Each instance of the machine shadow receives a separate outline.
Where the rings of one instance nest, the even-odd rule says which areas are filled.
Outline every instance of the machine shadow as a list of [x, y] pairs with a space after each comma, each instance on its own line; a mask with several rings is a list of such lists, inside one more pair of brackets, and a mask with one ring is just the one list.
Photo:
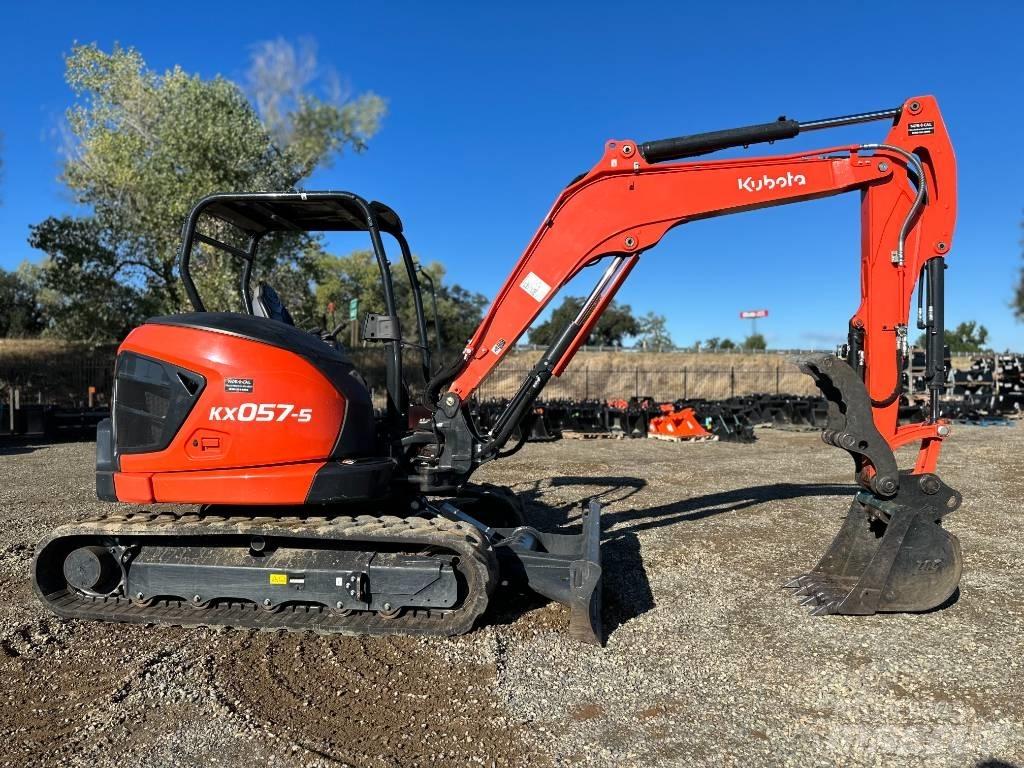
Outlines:
[[[578, 532], [578, 527], [571, 524], [571, 512], [584, 501], [592, 499], [609, 506], [614, 505], [615, 509], [602, 513], [602, 529], [616, 528], [616, 532], [630, 531], [634, 533], [684, 522], [693, 522], [718, 514], [746, 509], [763, 503], [801, 498], [825, 496], [850, 497], [858, 491], [853, 485], [809, 483], [802, 484], [782, 483], [746, 487], [685, 498], [665, 504], [648, 507], [624, 506], [624, 502], [647, 486], [647, 480], [635, 477], [593, 477], [567, 476], [554, 479], [546, 489], [535, 483], [530, 489], [516, 491], [526, 506], [531, 524], [541, 527], [563, 527], [567, 533]], [[573, 487], [604, 487], [601, 492], [584, 494], [567, 502], [552, 505], [546, 502], [547, 488], [558, 490]]]
[[28, 444], [18, 441], [4, 441], [0, 440], [0, 457], [8, 456], [23, 455], [34, 452], [41, 446]]
[[[756, 486], [713, 493], [647, 508], [627, 504], [628, 500], [647, 486], [647, 480], [635, 477], [602, 477], [566, 476], [555, 479], [543, 487], [538, 482], [525, 489], [515, 488], [525, 506], [528, 523], [541, 529], [570, 533], [579, 533], [577, 511], [584, 502], [593, 499], [613, 508], [602, 514], [601, 548], [603, 592], [603, 642], [621, 626], [652, 609], [655, 603], [645, 567], [638, 534], [646, 530], [703, 519], [717, 514], [745, 509], [767, 502], [817, 496], [851, 496], [857, 491], [852, 486], [833, 484], [796, 484], [786, 483]], [[509, 587], [509, 599], [501, 601], [482, 618], [486, 624], [512, 624], [525, 614], [547, 604], [547, 600], [531, 592], [520, 593]], [[574, 487], [581, 492], [577, 494], [563, 492]]]

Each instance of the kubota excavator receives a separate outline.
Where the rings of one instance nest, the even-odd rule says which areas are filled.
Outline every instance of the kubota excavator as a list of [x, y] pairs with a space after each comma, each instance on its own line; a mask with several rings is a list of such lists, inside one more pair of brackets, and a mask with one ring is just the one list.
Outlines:
[[[519, 448], [509, 440], [550, 378], [562, 373], [642, 254], [679, 223], [856, 191], [861, 195], [861, 299], [840, 352], [801, 361], [831, 404], [824, 442], [850, 452], [859, 489], [840, 531], [819, 564], [789, 584], [816, 615], [932, 610], [957, 590], [962, 565], [959, 543], [941, 525], [962, 499], [934, 474], [940, 447], [950, 428], [937, 415], [944, 377], [943, 272], [955, 222], [956, 176], [953, 150], [935, 99], [925, 96], [891, 109], [807, 122], [788, 120], [650, 142], [608, 141], [599, 162], [564, 188], [460, 356], [442, 371], [432, 371], [417, 271], [398, 216], [386, 206], [343, 192], [217, 194], [199, 201], [185, 221], [179, 257], [181, 278], [195, 312], [152, 318], [129, 334], [118, 350], [111, 419], [98, 428], [96, 482], [100, 499], [146, 505], [165, 502], [203, 505], [193, 513], [127, 510], [61, 527], [41, 541], [32, 564], [38, 598], [62, 617], [117, 621], [367, 633], [456, 634], [471, 629], [500, 581], [518, 582], [569, 606], [572, 635], [600, 643], [599, 506], [586, 506], [580, 535], [545, 533], [527, 525], [512, 495], [468, 482], [475, 468]], [[361, 320], [361, 339], [382, 345], [386, 361], [386, 408], [375, 412], [369, 391], [333, 332], [299, 330], [269, 285], [250, 286], [257, 248], [275, 232], [342, 231], [368, 232], [380, 273], [385, 307]], [[584, 268], [608, 260], [580, 312], [549, 347], [490, 429], [478, 429], [467, 406], [470, 397], [561, 288]], [[873, 121], [892, 123], [884, 142], [844, 145], [778, 156], [688, 161], [725, 148], [780, 141], [805, 132]], [[918, 325], [926, 334], [932, 417], [918, 424], [896, 425], [914, 285], [918, 284]], [[240, 259], [239, 312], [208, 312], [189, 269], [197, 243]], [[417, 342], [400, 327], [384, 236], [395, 242], [413, 290]], [[412, 404], [403, 371], [402, 346], [420, 347], [428, 382], [422, 404]], [[914, 468], [899, 470], [893, 451], [911, 442], [921, 445]]]

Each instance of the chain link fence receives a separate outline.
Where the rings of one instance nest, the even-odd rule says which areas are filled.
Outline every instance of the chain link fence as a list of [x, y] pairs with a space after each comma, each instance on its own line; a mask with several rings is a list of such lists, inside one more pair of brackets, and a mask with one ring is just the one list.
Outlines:
[[16, 399], [23, 405], [38, 404], [75, 408], [102, 406], [109, 404], [113, 388], [113, 370], [116, 348], [65, 352], [51, 356], [16, 357], [12, 359], [0, 359], [0, 395], [7, 404]]

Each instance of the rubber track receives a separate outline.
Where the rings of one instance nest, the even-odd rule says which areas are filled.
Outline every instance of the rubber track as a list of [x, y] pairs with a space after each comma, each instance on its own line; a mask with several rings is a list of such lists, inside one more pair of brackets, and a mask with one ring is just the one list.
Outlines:
[[[496, 556], [475, 527], [441, 518], [378, 516], [283, 517], [227, 516], [144, 512], [112, 515], [62, 526], [51, 533], [38, 545], [32, 566], [33, 588], [41, 602], [60, 617], [79, 619], [186, 626], [224, 626], [268, 630], [312, 631], [316, 633], [454, 635], [468, 632], [485, 609], [497, 579]], [[184, 600], [158, 600], [149, 605], [135, 603], [125, 597], [91, 598], [65, 588], [45, 595], [39, 584], [40, 567], [56, 569], [62, 584], [62, 561], [47, 563], [48, 550], [63, 538], [72, 536], [174, 538], [182, 536], [216, 537], [224, 534], [341, 542], [372, 548], [382, 544], [412, 547], [443, 547], [460, 555], [457, 570], [465, 580], [466, 595], [458, 607], [445, 609], [405, 609], [400, 616], [388, 619], [368, 611], [342, 616], [320, 606], [286, 605], [273, 612], [249, 602], [214, 603], [207, 607], [197, 607]]]

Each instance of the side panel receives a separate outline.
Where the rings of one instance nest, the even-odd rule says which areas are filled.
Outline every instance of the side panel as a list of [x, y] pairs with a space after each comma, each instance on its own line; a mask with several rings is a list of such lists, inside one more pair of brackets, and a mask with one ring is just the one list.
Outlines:
[[305, 359], [285, 349], [223, 333], [191, 328], [149, 324], [134, 329], [119, 349], [165, 361], [203, 376], [207, 383], [198, 400], [166, 449], [149, 453], [121, 454], [120, 471], [127, 473], [150, 473], [221, 469], [323, 461], [329, 457], [345, 421], [347, 403], [327, 379]]
[[322, 462], [307, 463], [258, 468], [182, 473], [165, 473], [153, 475], [151, 479], [154, 501], [181, 503], [236, 504], [247, 505], [284, 504], [304, 504], [316, 472], [323, 466]]

